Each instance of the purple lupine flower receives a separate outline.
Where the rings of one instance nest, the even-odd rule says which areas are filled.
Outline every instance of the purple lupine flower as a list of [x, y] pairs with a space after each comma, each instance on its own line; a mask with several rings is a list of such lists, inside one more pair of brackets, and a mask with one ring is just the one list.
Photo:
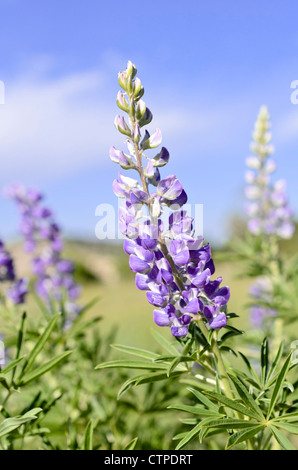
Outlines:
[[267, 318], [274, 317], [277, 315], [277, 310], [273, 309], [271, 306], [273, 298], [273, 286], [272, 282], [269, 277], [265, 276], [259, 276], [253, 284], [252, 283], [249, 289], [249, 292], [252, 298], [252, 302], [250, 308], [250, 316], [252, 325], [256, 328], [264, 327]]
[[[43, 205], [43, 195], [38, 191], [33, 188], [28, 188], [18, 185], [12, 185], [6, 190], [6, 194], [15, 201], [21, 215], [20, 230], [24, 238], [24, 244], [26, 251], [32, 252], [32, 271], [36, 278], [35, 288], [38, 295], [50, 308], [51, 301], [55, 300], [59, 302], [63, 301], [73, 307], [71, 309], [72, 315], [80, 310], [77, 304], [75, 309], [73, 304], [80, 294], [80, 289], [73, 279], [74, 266], [73, 262], [62, 257], [63, 244], [60, 227], [57, 224], [50, 209]], [[25, 284], [19, 283], [10, 291], [10, 296], [16, 298], [22, 298], [22, 290]]]
[[11, 299], [14, 304], [23, 304], [25, 301], [26, 296], [28, 292], [28, 283], [29, 283], [28, 279], [21, 279], [16, 282], [10, 286], [7, 292], [7, 296]]
[[[210, 280], [215, 271], [210, 245], [204, 245], [204, 237], [196, 237], [193, 228], [193, 219], [182, 209], [187, 200], [187, 195], [179, 179], [174, 174], [161, 179], [158, 168], [166, 165], [169, 160], [169, 151], [164, 146], [153, 158], [149, 158], [146, 152], [158, 147], [162, 140], [161, 130], [157, 129], [152, 135], [145, 129], [142, 135], [141, 128], [152, 120], [152, 115], [141, 98], [145, 92], [137, 76], [135, 67], [130, 61], [126, 70], [118, 75], [119, 84], [125, 90], [118, 93], [117, 101], [119, 108], [129, 114], [129, 126], [121, 115], [115, 118], [116, 128], [123, 134], [127, 134], [127, 148], [130, 155], [122, 155], [123, 151], [110, 147], [110, 159], [125, 169], [132, 168], [138, 172], [141, 181], [119, 175], [112, 185], [115, 195], [125, 201], [119, 211], [119, 230], [125, 235], [124, 250], [129, 256], [129, 264], [132, 271], [136, 273], [135, 283], [138, 288], [146, 292], [147, 300], [154, 306], [153, 317], [156, 324], [160, 326], [169, 326], [174, 337], [182, 337], [187, 335], [190, 322], [203, 317], [211, 329], [223, 328], [227, 322], [224, 310], [230, 296], [229, 287], [220, 287], [222, 279]], [[163, 212], [170, 208], [167, 228], [162, 218]], [[143, 157], [147, 159], [143, 168]]]
[[284, 180], [280, 180], [273, 183], [271, 181], [271, 174], [276, 170], [276, 164], [271, 155], [273, 152], [273, 147], [270, 142], [271, 140], [269, 116], [267, 108], [263, 106], [260, 111], [255, 126], [255, 130], [253, 134], [254, 140], [251, 147], [255, 155], [247, 158], [246, 163], [248, 169], [245, 176], [247, 185], [245, 189], [246, 198], [248, 199], [245, 209], [248, 216], [248, 230], [254, 235], [273, 236], [279, 239], [288, 239], [292, 237], [295, 230], [295, 226], [293, 222], [293, 213], [288, 204], [288, 199], [286, 193], [286, 184]]
[[5, 248], [3, 243], [0, 239], [0, 282], [4, 283], [8, 283], [8, 287], [6, 290], [6, 297], [12, 301], [16, 305], [25, 303], [25, 299], [28, 292], [28, 280], [24, 278], [20, 279], [17, 279], [15, 271], [14, 264], [12, 257], [9, 252]]

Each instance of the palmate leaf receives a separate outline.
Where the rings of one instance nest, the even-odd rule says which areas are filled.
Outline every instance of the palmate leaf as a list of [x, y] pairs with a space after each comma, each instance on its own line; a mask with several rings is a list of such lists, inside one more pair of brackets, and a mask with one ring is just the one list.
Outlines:
[[229, 439], [226, 446], [226, 450], [227, 450], [242, 442], [249, 440], [253, 437], [259, 432], [263, 430], [265, 427], [264, 425], [256, 424], [250, 428], [243, 430], [233, 434]]
[[19, 416], [12, 418], [5, 419], [0, 425], [0, 438], [10, 433], [22, 425], [30, 421], [37, 419], [37, 415], [43, 410], [40, 408], [36, 408], [31, 410], [22, 416]]
[[286, 450], [296, 450], [291, 443], [285, 436], [284, 434], [277, 429], [278, 428], [270, 424], [270, 429], [275, 438], [280, 445]]

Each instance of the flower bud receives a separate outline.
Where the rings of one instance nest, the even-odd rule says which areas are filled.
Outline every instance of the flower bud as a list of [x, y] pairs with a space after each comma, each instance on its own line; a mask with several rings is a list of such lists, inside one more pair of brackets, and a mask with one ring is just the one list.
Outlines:
[[138, 124], [136, 124], [134, 129], [134, 133], [133, 138], [134, 142], [137, 143], [139, 142], [141, 137], [140, 128]]
[[119, 115], [118, 114], [115, 118], [114, 124], [117, 130], [121, 133], [130, 137], [131, 137], [131, 130], [125, 121], [124, 117]]
[[146, 105], [144, 101], [140, 99], [137, 104], [136, 109], [136, 116], [138, 120], [142, 118], [146, 111]]
[[133, 89], [133, 93], [136, 100], [140, 99], [143, 95], [144, 93], [144, 89], [139, 78], [137, 77], [134, 82]]
[[134, 164], [129, 156], [125, 155], [124, 152], [121, 151], [119, 155], [119, 162], [120, 166], [124, 169], [130, 169], [134, 168]]
[[134, 64], [130, 61], [128, 61], [127, 67], [126, 72], [127, 70], [127, 75], [132, 79], [136, 76], [137, 72], [137, 69]]
[[122, 89], [123, 88], [126, 92], [127, 88], [127, 73], [125, 72], [119, 72], [118, 75], [118, 82]]
[[261, 163], [258, 157], [254, 156], [253, 156], [246, 158], [246, 164], [249, 168], [259, 170], [261, 166]]
[[120, 90], [117, 95], [117, 104], [120, 109], [126, 112], [130, 111], [129, 110], [129, 104], [126, 99], [124, 95]]

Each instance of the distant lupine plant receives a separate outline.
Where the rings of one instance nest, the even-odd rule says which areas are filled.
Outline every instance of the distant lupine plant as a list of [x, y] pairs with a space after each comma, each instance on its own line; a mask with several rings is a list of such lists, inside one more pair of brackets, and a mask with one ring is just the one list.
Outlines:
[[[250, 288], [250, 293], [252, 297], [251, 316], [253, 325], [264, 328], [269, 331], [281, 314], [280, 307], [276, 306], [276, 298], [281, 298], [280, 291], [283, 282], [282, 277], [285, 271], [282, 267], [279, 245], [280, 240], [289, 239], [294, 235], [295, 225], [293, 221], [293, 212], [289, 205], [286, 190], [286, 180], [278, 180], [272, 183], [272, 174], [276, 169], [276, 164], [272, 156], [274, 149], [271, 143], [270, 120], [268, 109], [264, 105], [260, 110], [255, 125], [251, 147], [254, 155], [247, 158], [246, 163], [249, 168], [246, 173], [246, 194], [248, 201], [246, 205], [246, 211], [248, 215], [248, 229], [255, 239], [254, 246], [259, 255], [258, 263], [261, 267], [261, 274]], [[278, 331], [282, 330], [279, 325]]]
[[[159, 381], [179, 378], [180, 383], [191, 386], [187, 404], [170, 404], [169, 408], [192, 414], [190, 419], [183, 420], [189, 429], [174, 438], [180, 441], [176, 448], [180, 449], [196, 438], [199, 443], [207, 441], [211, 448], [217, 448], [216, 435], [221, 434], [227, 437], [226, 448], [271, 449], [280, 446], [287, 449], [295, 448], [284, 434], [298, 432], [295, 398], [290, 394], [294, 386], [284, 390], [285, 379], [289, 380], [288, 373], [294, 366], [291, 353], [283, 360], [283, 343], [279, 344], [274, 360], [269, 357], [270, 343], [265, 337], [261, 347], [260, 364], [255, 371], [250, 361], [243, 353], [234, 351], [230, 340], [243, 333], [226, 320], [237, 318], [237, 314], [227, 313], [227, 303], [230, 296], [229, 287], [220, 287], [222, 279], [210, 280], [215, 271], [209, 245], [204, 245], [202, 237], [196, 237], [193, 228], [193, 221], [182, 208], [188, 199], [180, 181], [173, 174], [162, 179], [158, 169], [169, 162], [169, 153], [163, 146], [153, 158], [149, 157], [149, 151], [161, 146], [161, 132], [158, 128], [152, 135], [144, 127], [152, 121], [152, 114], [142, 99], [144, 89], [138, 77], [136, 67], [129, 61], [126, 70], [117, 76], [122, 89], [117, 95], [117, 106], [129, 116], [116, 115], [115, 126], [126, 138], [127, 152], [111, 147], [110, 158], [123, 169], [133, 169], [139, 174], [139, 181], [120, 174], [113, 184], [114, 193], [125, 201], [119, 213], [119, 227], [125, 236], [124, 249], [129, 256], [130, 269], [136, 273], [136, 284], [139, 289], [146, 291], [147, 299], [154, 307], [154, 320], [158, 326], [169, 326], [177, 344], [154, 330], [154, 336], [165, 351], [165, 356], [139, 348], [120, 345], [113, 345], [117, 350], [139, 357], [139, 361], [113, 361], [99, 364], [97, 369], [114, 368], [139, 369], [148, 371], [127, 380], [119, 390], [119, 397], [132, 387]], [[222, 355], [229, 352], [246, 365], [247, 372], [227, 363]], [[288, 220], [282, 211], [284, 223], [280, 223], [281, 211], [277, 214], [279, 234], [289, 232]], [[268, 149], [260, 136], [260, 158], [266, 158]], [[168, 227], [164, 223], [162, 215], [167, 207], [171, 210]], [[256, 175], [255, 195], [261, 196], [259, 189], [263, 184]], [[260, 170], [264, 166], [254, 160], [256, 167]], [[261, 224], [263, 233], [268, 226]], [[262, 210], [257, 217], [264, 217]]]
[[26, 188], [20, 185], [12, 185], [5, 190], [6, 195], [14, 200], [21, 215], [21, 221], [19, 227], [20, 232], [24, 238], [24, 248], [27, 252], [32, 253], [32, 262], [31, 267], [33, 275], [37, 278], [35, 285], [35, 290], [37, 294], [47, 305], [50, 310], [53, 302], [57, 302], [62, 305], [67, 317], [66, 325], [76, 317], [80, 310], [80, 308], [75, 301], [80, 296], [80, 287], [73, 279], [74, 265], [72, 261], [63, 258], [62, 253], [63, 247], [63, 243], [60, 229], [53, 217], [52, 211], [43, 204], [43, 195], [37, 190], [33, 188]]
[[271, 174], [276, 170], [276, 164], [271, 155], [274, 149], [271, 143], [271, 138], [269, 116], [267, 108], [263, 106], [259, 113], [255, 126], [251, 148], [255, 155], [247, 158], [246, 163], [249, 168], [246, 173], [246, 195], [249, 201], [246, 207], [247, 213], [249, 217], [248, 228], [252, 234], [286, 239], [291, 238], [295, 230], [295, 226], [292, 220], [293, 216], [293, 212], [288, 204], [288, 199], [286, 193], [286, 184], [285, 180], [279, 180], [273, 183], [271, 181]]

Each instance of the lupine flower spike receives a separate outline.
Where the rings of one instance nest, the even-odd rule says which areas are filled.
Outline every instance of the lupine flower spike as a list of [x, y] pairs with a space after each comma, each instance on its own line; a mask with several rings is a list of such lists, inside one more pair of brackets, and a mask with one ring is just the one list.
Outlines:
[[279, 180], [274, 183], [271, 182], [271, 174], [276, 170], [276, 164], [272, 156], [274, 149], [271, 143], [270, 122], [270, 117], [267, 109], [264, 105], [260, 110], [255, 126], [251, 148], [254, 155], [247, 158], [246, 162], [248, 169], [246, 173], [246, 196], [248, 200], [246, 207], [246, 211], [249, 217], [248, 228], [252, 234], [257, 235], [272, 236], [281, 239], [288, 239], [292, 237], [295, 229], [293, 222], [293, 213], [288, 204], [288, 199], [286, 193], [286, 184], [284, 180]]
[[75, 282], [73, 277], [74, 265], [71, 261], [67, 260], [62, 257], [63, 244], [59, 227], [53, 218], [52, 211], [43, 205], [43, 195], [37, 190], [30, 188], [25, 188], [19, 185], [13, 185], [6, 189], [6, 195], [15, 201], [21, 215], [20, 231], [24, 238], [24, 247], [26, 251], [32, 253], [32, 263], [31, 268], [33, 273], [36, 278], [35, 288], [38, 295], [50, 308], [52, 301], [63, 302], [65, 311], [68, 316], [68, 320], [72, 319], [79, 313], [80, 308], [75, 302], [80, 293], [80, 288]]
[[[129, 265], [131, 270], [136, 273], [136, 287], [146, 292], [147, 299], [154, 307], [153, 315], [155, 323], [160, 326], [170, 326], [172, 335], [179, 337], [187, 335], [190, 323], [194, 320], [203, 317], [211, 329], [218, 329], [226, 325], [225, 307], [230, 297], [229, 287], [221, 287], [222, 278], [210, 279], [215, 271], [210, 246], [205, 244], [202, 237], [196, 237], [193, 230], [193, 220], [182, 207], [187, 201], [187, 196], [179, 179], [172, 174], [162, 179], [159, 169], [169, 163], [169, 151], [163, 146], [151, 157], [151, 151], [161, 146], [162, 134], [158, 128], [152, 134], [144, 127], [152, 121], [152, 114], [143, 100], [144, 89], [138, 77], [136, 67], [129, 61], [126, 70], [118, 75], [118, 80], [122, 89], [117, 96], [117, 105], [128, 117], [117, 115], [115, 119], [115, 128], [126, 137], [126, 148], [125, 152], [114, 147], [110, 148], [110, 158], [124, 170], [135, 169], [140, 179], [134, 179], [119, 173], [118, 179], [113, 182], [114, 194], [125, 201], [119, 212], [119, 225], [121, 232], [125, 235], [124, 250], [129, 256]], [[168, 227], [164, 224], [161, 216], [168, 207], [170, 211]]]
[[[245, 208], [248, 215], [248, 230], [255, 236], [260, 238], [267, 261], [267, 267], [274, 266], [274, 271], [278, 272], [279, 270], [276, 260], [278, 249], [278, 240], [283, 239], [289, 239], [293, 236], [295, 229], [293, 221], [293, 212], [289, 206], [286, 190], [285, 180], [271, 181], [271, 175], [276, 169], [276, 164], [272, 156], [274, 149], [271, 143], [270, 118], [267, 108], [263, 106], [260, 110], [254, 129], [251, 147], [254, 155], [247, 158], [246, 162], [248, 169], [246, 173], [246, 196], [248, 200]], [[274, 279], [269, 276], [259, 276], [249, 289], [254, 303], [251, 308], [251, 316], [252, 324], [256, 327], [264, 327], [266, 318], [277, 316], [277, 311], [271, 307], [274, 289]]]

